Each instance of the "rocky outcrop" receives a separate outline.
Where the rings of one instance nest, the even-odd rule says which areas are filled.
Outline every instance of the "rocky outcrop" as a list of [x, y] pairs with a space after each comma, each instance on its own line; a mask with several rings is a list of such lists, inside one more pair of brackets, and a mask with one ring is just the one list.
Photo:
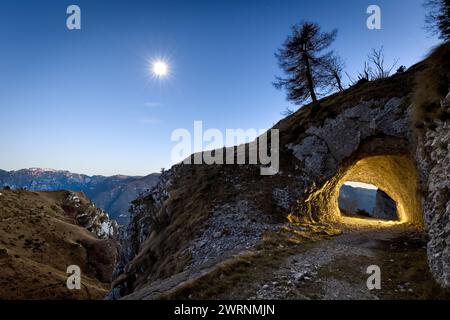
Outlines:
[[377, 189], [376, 195], [375, 206], [371, 215], [374, 218], [388, 220], [398, 220], [396, 204], [383, 190]]
[[228, 203], [214, 208], [209, 220], [209, 224], [193, 242], [189, 250], [192, 256], [192, 265], [199, 265], [227, 255], [231, 252], [237, 252], [251, 249], [259, 243], [263, 233], [269, 230], [276, 231], [278, 227], [268, 221], [264, 221], [264, 214], [259, 211], [248, 199], [235, 202]]
[[98, 208], [86, 198], [83, 194], [70, 191], [68, 191], [67, 195], [61, 204], [61, 206], [67, 215], [75, 219], [77, 224], [91, 232], [101, 239], [117, 239], [118, 235], [118, 225], [116, 221], [110, 219], [108, 214], [102, 209]]
[[308, 218], [315, 220], [332, 219], [340, 214], [339, 210], [336, 205], [340, 188], [345, 181], [357, 181], [372, 184], [387, 191], [393, 199], [405, 208], [404, 219], [417, 224], [421, 224], [421, 214], [418, 200], [415, 195], [416, 184], [413, 161], [414, 144], [408, 118], [409, 111], [407, 99], [406, 97], [366, 102], [362, 102], [355, 106], [347, 109], [333, 119], [326, 119], [323, 125], [309, 128], [305, 131], [306, 137], [298, 143], [286, 145], [301, 163], [300, 167], [304, 173], [300, 173], [305, 187], [305, 195], [300, 199], [297, 211]]
[[430, 239], [428, 243], [428, 259], [433, 274], [442, 286], [450, 287], [450, 158], [449, 154], [450, 144], [450, 42], [435, 49], [427, 60], [427, 68], [418, 75], [413, 100], [414, 111], [412, 121], [417, 137], [416, 161], [420, 179], [420, 191], [426, 229]]
[[387, 137], [393, 137], [406, 140], [408, 142], [410, 139], [410, 133], [408, 121], [405, 108], [400, 107], [405, 103], [404, 99], [398, 98], [393, 98], [387, 101], [379, 100], [374, 100], [360, 103], [354, 107], [346, 109], [334, 119], [327, 119], [323, 125], [319, 127], [314, 126], [306, 130], [306, 137], [298, 144], [288, 144], [287, 147], [293, 152], [294, 156], [304, 164], [304, 170], [306, 174], [314, 179], [318, 172], [325, 178], [332, 177], [341, 163], [346, 159], [352, 156], [361, 146], [368, 139], [377, 135], [383, 135]]
[[[290, 212], [305, 219], [318, 220], [333, 219], [338, 214], [337, 201], [339, 187], [345, 182], [344, 178], [349, 168], [361, 159], [378, 155], [403, 155], [408, 158], [412, 141], [407, 119], [408, 105], [405, 98], [392, 98], [360, 102], [346, 109], [334, 119], [325, 119], [323, 123], [309, 127], [299, 140], [284, 143], [281, 151], [282, 169], [277, 176], [261, 177], [257, 166], [235, 166], [177, 165], [163, 174], [160, 182], [149, 194], [136, 200], [132, 210], [132, 220], [127, 228], [122, 259], [116, 270], [116, 278], [109, 298], [120, 298], [163, 279], [188, 270], [224, 257], [232, 250], [249, 250], [259, 243], [264, 232], [276, 230], [278, 221], [283, 221]], [[402, 170], [402, 165], [394, 166], [379, 161], [382, 168], [391, 168], [390, 173]], [[363, 176], [353, 181], [369, 182]], [[378, 170], [369, 165], [368, 170]], [[402, 200], [407, 207], [412, 204]], [[403, 178], [397, 177], [396, 182]]]
[[125, 292], [129, 292], [132, 284], [124, 277], [130, 270], [130, 263], [138, 254], [142, 248], [152, 232], [158, 230], [161, 223], [160, 219], [163, 219], [162, 214], [168, 211], [161, 211], [165, 201], [169, 198], [169, 189], [171, 185], [171, 180], [178, 167], [174, 166], [173, 168], [162, 173], [158, 182], [148, 195], [142, 196], [134, 200], [129, 210], [131, 214], [130, 222], [123, 228], [120, 236], [121, 242], [121, 254], [118, 262], [115, 267], [114, 271], [115, 285], [108, 295], [108, 299], [116, 299], [122, 297]]
[[[176, 165], [162, 175], [161, 180], [151, 192], [135, 200], [131, 213], [131, 221], [126, 231], [123, 255], [115, 273], [115, 280], [109, 298], [136, 297], [154, 297], [154, 292], [183, 277], [177, 276], [201, 273], [202, 266], [210, 266], [212, 261], [218, 261], [234, 250], [248, 250], [256, 247], [266, 232], [275, 231], [279, 222], [285, 222], [288, 215], [306, 223], [344, 221], [338, 207], [339, 189], [345, 181], [355, 181], [372, 184], [380, 188], [396, 203], [399, 222], [418, 228], [425, 226], [421, 200], [425, 213], [425, 224], [431, 238], [429, 252], [433, 273], [445, 286], [449, 273], [447, 241], [449, 200], [448, 187], [448, 152], [444, 151], [448, 143], [449, 126], [447, 122], [438, 122], [418, 146], [410, 127], [411, 97], [417, 73], [427, 67], [421, 63], [393, 77], [357, 86], [323, 100], [319, 112], [308, 105], [275, 125], [280, 137], [280, 171], [274, 176], [261, 176], [258, 165]], [[427, 190], [422, 200], [417, 187], [419, 178]]]

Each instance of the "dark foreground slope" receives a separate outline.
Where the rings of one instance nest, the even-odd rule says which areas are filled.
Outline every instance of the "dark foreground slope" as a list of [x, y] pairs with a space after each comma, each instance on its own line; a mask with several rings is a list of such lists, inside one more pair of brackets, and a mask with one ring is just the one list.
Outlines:
[[[102, 299], [109, 288], [113, 267], [116, 261], [118, 247], [115, 238], [118, 226], [101, 210], [96, 208], [83, 194], [66, 191], [38, 192], [19, 190], [0, 190], [0, 299]], [[66, 281], [69, 276], [66, 272], [69, 265], [78, 265], [82, 270], [82, 290], [67, 290]]]

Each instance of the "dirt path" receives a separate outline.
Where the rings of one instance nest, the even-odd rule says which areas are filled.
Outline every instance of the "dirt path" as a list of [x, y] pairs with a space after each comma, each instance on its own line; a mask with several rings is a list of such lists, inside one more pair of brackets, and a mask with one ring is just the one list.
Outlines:
[[366, 285], [366, 271], [368, 266], [379, 263], [375, 249], [379, 244], [380, 240], [385, 241], [391, 239], [397, 233], [380, 229], [382, 230], [348, 230], [342, 235], [320, 241], [309, 250], [290, 256], [281, 267], [273, 272], [273, 281], [263, 284], [252, 298], [259, 299], [370, 299], [377, 298], [376, 294], [369, 291]]
[[[288, 257], [281, 267], [273, 271], [270, 282], [266, 280], [256, 286], [256, 293], [247, 298], [254, 299], [346, 299], [429, 299], [450, 298], [450, 294], [440, 289], [433, 280], [428, 270], [426, 258], [426, 241], [421, 233], [398, 226], [388, 228], [378, 228], [346, 229], [342, 235], [320, 241], [306, 251]], [[366, 283], [369, 276], [366, 269], [372, 265], [378, 265], [381, 270], [381, 290], [369, 290]]]
[[[175, 277], [162, 281], [162, 285], [157, 283], [129, 297], [139, 299], [267, 299], [318, 299], [335, 300], [410, 299], [450, 299], [450, 293], [443, 290], [436, 284], [428, 269], [426, 250], [426, 240], [424, 233], [401, 225], [382, 226], [374, 225], [362, 227], [357, 225], [319, 226], [290, 225], [264, 240], [262, 246], [254, 251], [244, 252], [215, 266], [203, 269], [194, 277], [186, 274], [181, 280]], [[381, 290], [371, 290], [367, 289], [367, 267], [377, 265], [381, 271]], [[342, 234], [337, 235], [329, 230], [343, 230]], [[296, 234], [300, 236], [294, 242]]]

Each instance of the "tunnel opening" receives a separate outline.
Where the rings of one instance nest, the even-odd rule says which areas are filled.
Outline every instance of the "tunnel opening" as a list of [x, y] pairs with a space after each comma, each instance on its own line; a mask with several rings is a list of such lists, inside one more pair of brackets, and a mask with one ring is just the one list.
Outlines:
[[338, 204], [341, 216], [359, 218], [374, 219], [390, 221], [398, 221], [399, 219], [397, 212], [397, 203], [385, 192], [376, 186], [372, 184], [363, 183], [355, 181], [346, 181], [341, 187], [339, 191]]
[[377, 219], [382, 222], [391, 223], [407, 223], [419, 226], [423, 226], [423, 216], [417, 190], [417, 171], [414, 161], [408, 155], [376, 155], [362, 158], [356, 161], [351, 162], [345, 166], [337, 176], [333, 192], [334, 201], [332, 201], [333, 206], [332, 213], [337, 218], [345, 218], [340, 211], [338, 201], [339, 191], [346, 181], [351, 181], [373, 185], [380, 189], [391, 199], [395, 202], [397, 219], [394, 221], [387, 221], [384, 219]]
[[[359, 153], [353, 157], [342, 163], [333, 175], [310, 193], [305, 200], [303, 209], [310, 213], [313, 220], [320, 221], [326, 221], [342, 223], [346, 225], [369, 225], [389, 226], [397, 224], [406, 224], [423, 229], [423, 213], [419, 195], [417, 189], [417, 170], [413, 158], [408, 154], [402, 154], [370, 155]], [[348, 181], [373, 185], [380, 189], [395, 202], [397, 220], [373, 219], [367, 219], [355, 216], [349, 217], [342, 213], [339, 207], [339, 196], [341, 188]]]

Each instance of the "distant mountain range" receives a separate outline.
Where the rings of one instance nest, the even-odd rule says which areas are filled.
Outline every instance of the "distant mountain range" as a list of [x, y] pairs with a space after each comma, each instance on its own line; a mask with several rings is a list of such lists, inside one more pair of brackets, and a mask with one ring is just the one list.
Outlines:
[[347, 185], [343, 185], [340, 190], [339, 199], [339, 207], [350, 213], [354, 214], [359, 210], [363, 210], [370, 214], [372, 213], [376, 203], [377, 190], [373, 189], [369, 189], [354, 187]]
[[114, 219], [120, 224], [126, 224], [128, 220], [128, 210], [131, 201], [135, 199], [142, 193], [154, 187], [159, 180], [160, 173], [155, 173], [144, 177], [138, 176], [129, 176], [119, 175], [107, 177], [99, 175], [91, 176], [59, 170], [36, 168], [8, 171], [0, 170], [0, 186], [8, 186], [14, 189], [25, 188], [31, 190], [68, 190], [84, 192], [93, 202], [97, 206], [103, 209]]

